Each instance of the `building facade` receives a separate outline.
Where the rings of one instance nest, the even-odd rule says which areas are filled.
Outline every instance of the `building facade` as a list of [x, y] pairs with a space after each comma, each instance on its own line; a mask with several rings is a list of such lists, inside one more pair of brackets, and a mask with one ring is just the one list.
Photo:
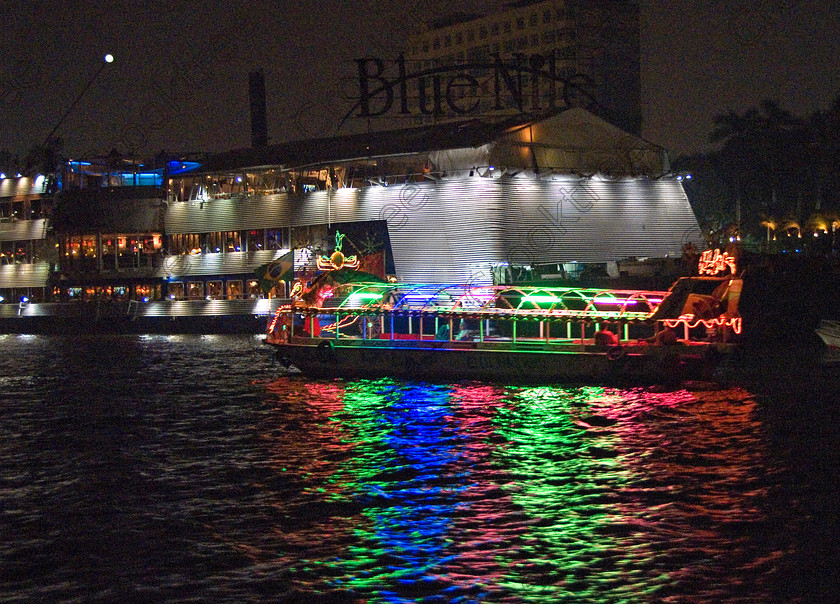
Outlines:
[[[567, 101], [583, 106], [630, 133], [639, 134], [641, 126], [640, 87], [640, 4], [634, 1], [580, 0], [525, 0], [502, 5], [500, 9], [483, 15], [459, 14], [434, 21], [427, 30], [410, 37], [404, 54], [409, 71], [433, 70], [440, 67], [471, 66], [466, 70], [476, 76], [480, 90], [469, 92], [484, 97], [481, 114], [550, 109]], [[526, 76], [521, 84], [525, 89], [522, 107], [500, 107], [494, 96], [497, 74], [492, 66], [497, 57], [519, 75], [518, 67], [524, 67], [527, 74], [533, 74], [532, 69], [545, 74], [538, 91], [534, 92], [534, 80]], [[578, 93], [564, 99], [562, 93], [550, 89], [552, 79], [571, 83]], [[426, 118], [455, 117], [443, 102], [443, 114]], [[462, 88], [472, 82], [464, 80], [457, 84]], [[449, 94], [464, 94], [450, 89]]]
[[[679, 259], [686, 244], [702, 245], [699, 228], [680, 181], [671, 173], [664, 150], [576, 107], [538, 118], [520, 116], [496, 123], [471, 120], [237, 150], [203, 158], [201, 162], [168, 161], [162, 168], [120, 171], [70, 161], [60, 181], [64, 188], [46, 204], [35, 192], [9, 194], [0, 203], [5, 214], [0, 230], [6, 264], [0, 267], [0, 293], [9, 303], [0, 308], [1, 317], [69, 312], [66, 307], [89, 308], [94, 320], [140, 321], [131, 328], [151, 329], [144, 319], [188, 317], [224, 321], [224, 329], [235, 329], [230, 317], [251, 317], [250, 329], [288, 292], [292, 280], [314, 277], [317, 259], [331, 255], [338, 230], [344, 235], [344, 255], [359, 257], [366, 272], [407, 282], [492, 284], [562, 278], [576, 280], [586, 266], [612, 266], [617, 278], [622, 262], [644, 258]], [[281, 268], [268, 289], [259, 272], [270, 264]]]
[[3, 175], [0, 179], [0, 302], [18, 302], [22, 299], [43, 300], [51, 267], [55, 261], [54, 247], [49, 240], [49, 218], [51, 207], [51, 196], [47, 194], [47, 182], [44, 176]]

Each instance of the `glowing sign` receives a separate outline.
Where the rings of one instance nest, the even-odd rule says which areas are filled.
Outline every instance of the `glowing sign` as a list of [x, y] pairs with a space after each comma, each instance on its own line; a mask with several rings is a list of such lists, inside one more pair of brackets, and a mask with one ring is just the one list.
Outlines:
[[701, 275], [705, 274], [712, 275], [717, 275], [729, 268], [730, 274], [735, 274], [736, 270], [735, 258], [730, 256], [725, 252], [721, 253], [719, 249], [703, 251], [698, 264], [698, 273]]
[[675, 319], [663, 319], [664, 325], [670, 328], [675, 328], [681, 325], [689, 329], [693, 329], [701, 325], [707, 329], [715, 327], [730, 327], [736, 334], [740, 334], [742, 330], [742, 321], [741, 317], [726, 318], [724, 315], [714, 319], [694, 319], [694, 315], [685, 315]]
[[345, 236], [336, 230], [336, 242], [334, 252], [329, 256], [319, 256], [316, 260], [316, 265], [319, 270], [339, 270], [343, 268], [355, 269], [359, 267], [360, 263], [359, 259], [354, 255], [345, 257], [342, 251], [342, 242]]
[[523, 302], [527, 301], [538, 305], [542, 303], [546, 303], [553, 304], [559, 302], [561, 298], [551, 295], [540, 295], [534, 294], [532, 295], [527, 295], [522, 298]]

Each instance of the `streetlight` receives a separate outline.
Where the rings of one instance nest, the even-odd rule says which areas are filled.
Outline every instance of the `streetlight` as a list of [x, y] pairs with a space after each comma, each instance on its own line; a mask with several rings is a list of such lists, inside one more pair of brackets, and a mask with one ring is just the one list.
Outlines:
[[114, 56], [109, 53], [104, 56], [104, 61], [88, 81], [77, 97], [75, 99], [70, 105], [67, 110], [46, 138], [43, 144], [46, 146], [71, 112], [78, 103], [106, 66], [114, 61]]

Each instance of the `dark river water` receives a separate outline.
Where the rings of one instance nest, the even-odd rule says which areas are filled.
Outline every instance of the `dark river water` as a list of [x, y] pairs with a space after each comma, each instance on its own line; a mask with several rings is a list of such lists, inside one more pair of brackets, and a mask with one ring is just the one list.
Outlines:
[[835, 402], [798, 396], [796, 386], [761, 395], [745, 387], [693, 389], [520, 386], [474, 382], [438, 384], [383, 380], [317, 381], [283, 375], [256, 337], [204, 336], [133, 336], [77, 338], [0, 336], [0, 601], [459, 602], [834, 602], [833, 582], [838, 578], [839, 442]]

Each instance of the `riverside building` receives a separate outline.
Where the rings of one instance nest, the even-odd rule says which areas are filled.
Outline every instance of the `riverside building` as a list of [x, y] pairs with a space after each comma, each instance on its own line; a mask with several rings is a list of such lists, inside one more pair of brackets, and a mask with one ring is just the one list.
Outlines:
[[[596, 265], [618, 278], [623, 262], [638, 258], [677, 259], [686, 243], [702, 246], [698, 225], [679, 179], [672, 174], [664, 149], [614, 126], [581, 107], [490, 121], [468, 119], [403, 129], [254, 147], [198, 158], [111, 167], [76, 161], [65, 165], [60, 194], [50, 198], [51, 215], [44, 212], [42, 193], [25, 193], [37, 209], [27, 210], [19, 194], [7, 196], [1, 205], [19, 217], [2, 223], [0, 238], [20, 261], [0, 267], [0, 293], [6, 300], [1, 317], [70, 316], [143, 330], [263, 330], [265, 317], [287, 293], [292, 279], [312, 276], [317, 259], [332, 252], [336, 229], [345, 234], [344, 253], [361, 258], [363, 270], [400, 281], [486, 284], [557, 278], [577, 279], [585, 267]], [[271, 288], [265, 288], [260, 269], [272, 264], [280, 269]], [[37, 280], [24, 281], [23, 273], [37, 274]]]
[[[408, 71], [428, 71], [447, 67], [468, 66], [476, 81], [459, 80], [448, 92], [452, 95], [476, 95], [482, 98], [481, 113], [509, 114], [557, 107], [568, 101], [581, 104], [626, 131], [639, 135], [641, 126], [640, 89], [640, 11], [638, 2], [623, 0], [524, 0], [505, 4], [499, 9], [481, 15], [459, 13], [433, 21], [428, 29], [409, 38], [405, 56]], [[503, 63], [530, 68], [551, 77], [526, 78], [515, 83], [523, 88], [522, 103], [498, 103], [493, 94], [498, 81], [497, 72], [492, 67], [497, 59]], [[579, 90], [578, 98], [564, 99], [550, 80], [575, 82]], [[427, 111], [426, 120], [454, 117], [444, 101], [440, 111]], [[432, 83], [427, 81], [427, 96], [431, 95]], [[472, 86], [478, 90], [464, 90]]]

